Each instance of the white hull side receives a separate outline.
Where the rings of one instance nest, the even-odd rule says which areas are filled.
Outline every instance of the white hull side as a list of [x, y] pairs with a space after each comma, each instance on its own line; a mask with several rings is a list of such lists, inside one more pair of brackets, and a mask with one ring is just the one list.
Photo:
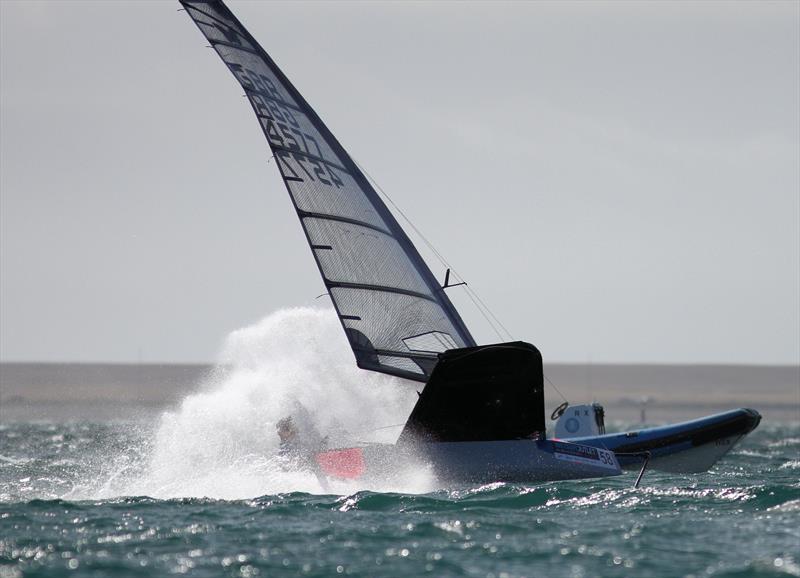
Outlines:
[[[413, 446], [377, 445], [364, 447], [365, 477], [390, 478], [410, 468], [429, 468], [439, 481], [453, 483], [534, 482], [603, 477], [620, 475], [622, 471], [613, 452], [581, 445], [547, 441], [520, 440], [485, 442], [447, 442], [423, 443]], [[586, 458], [566, 452], [569, 447], [598, 450], [600, 459]]]
[[561, 457], [562, 455], [542, 448], [543, 443], [529, 440], [514, 440], [516, 441], [430, 443], [425, 449], [427, 459], [433, 466], [439, 479], [475, 482], [508, 481], [545, 481], [603, 477], [622, 473], [614, 457], [614, 466], [602, 466]]
[[[647, 468], [672, 473], [700, 473], [708, 471], [713, 465], [733, 448], [744, 436], [742, 435], [723, 438], [698, 446], [660, 457], [652, 457]], [[627, 470], [638, 470], [642, 467], [640, 463], [623, 466]]]

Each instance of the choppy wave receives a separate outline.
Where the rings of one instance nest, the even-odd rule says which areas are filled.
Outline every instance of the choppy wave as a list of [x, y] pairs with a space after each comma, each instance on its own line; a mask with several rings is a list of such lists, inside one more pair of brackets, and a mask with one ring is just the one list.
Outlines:
[[[796, 558], [799, 488], [794, 480], [757, 483], [755, 472], [744, 486], [721, 485], [708, 477], [679, 485], [669, 476], [658, 474], [639, 490], [620, 480], [551, 483], [538, 485], [494, 484], [416, 494], [364, 490], [344, 495], [287, 492], [246, 499], [122, 497], [105, 500], [36, 499], [4, 505], [0, 519], [0, 558], [36, 575], [58, 575], [67, 571], [79, 575], [165, 575], [175, 573], [202, 576], [237, 575], [326, 576], [337, 574], [392, 576], [499, 576], [502, 571], [509, 576], [798, 576]], [[735, 468], [735, 461], [711, 476]]]

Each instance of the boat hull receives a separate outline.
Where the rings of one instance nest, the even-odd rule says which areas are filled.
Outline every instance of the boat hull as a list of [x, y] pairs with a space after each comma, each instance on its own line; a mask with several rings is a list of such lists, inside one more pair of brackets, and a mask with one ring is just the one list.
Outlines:
[[603, 477], [618, 475], [624, 470], [637, 470], [642, 467], [644, 455], [650, 455], [648, 468], [675, 473], [704, 473], [759, 424], [761, 415], [750, 409], [738, 409], [690, 421], [647, 429], [564, 440], [518, 440], [475, 442], [436, 442], [409, 444], [381, 444], [331, 450], [317, 455], [322, 474], [335, 478], [365, 479], [389, 479], [411, 469], [428, 468], [441, 483], [536, 482]]
[[623, 469], [639, 469], [643, 462], [642, 454], [647, 451], [650, 455], [649, 468], [675, 473], [696, 473], [705, 472], [727, 453], [746, 435], [757, 427], [762, 416], [754, 410], [742, 408], [685, 422], [641, 430], [570, 439], [569, 441], [611, 450], [615, 453]]
[[323, 474], [336, 478], [390, 479], [411, 468], [428, 468], [439, 482], [447, 484], [502, 482], [534, 482], [614, 476], [623, 473], [613, 452], [598, 447], [555, 440], [510, 440], [481, 442], [437, 442], [391, 445], [377, 445], [328, 451], [317, 456]]
[[444, 481], [459, 481], [477, 483], [498, 481], [511, 482], [533, 482], [603, 477], [621, 474], [621, 470], [613, 452], [588, 456], [585, 448], [592, 446], [547, 440], [511, 440], [490, 442], [451, 442], [426, 444], [422, 450], [427, 461], [433, 465], [437, 479]]

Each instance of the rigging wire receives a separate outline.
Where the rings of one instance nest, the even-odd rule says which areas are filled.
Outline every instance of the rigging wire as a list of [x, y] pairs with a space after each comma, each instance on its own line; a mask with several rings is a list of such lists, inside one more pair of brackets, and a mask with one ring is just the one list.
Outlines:
[[444, 257], [416, 226], [400, 207], [396, 204], [390, 196], [364, 168], [353, 158], [354, 162], [375, 187], [378, 192], [387, 200], [402, 217], [424, 243], [433, 253], [443, 266], [451, 270], [451, 272], [459, 281], [464, 282], [465, 291], [468, 297], [493, 330], [501, 340], [506, 339], [501, 332], [501, 329], [510, 340], [515, 339], [503, 324], [474, 290], [466, 283], [464, 279], [448, 262]]
[[[459, 281], [464, 282], [465, 292], [476, 308], [501, 340], [507, 338], [514, 341], [513, 336], [475, 291], [466, 283], [464, 278], [453, 268], [445, 258], [417, 227], [399, 206], [395, 203], [391, 197], [379, 184], [360, 163], [353, 159], [356, 165], [375, 187], [378, 192], [388, 201], [432, 252], [444, 267], [448, 268]], [[554, 389], [564, 402], [569, 402], [558, 388], [544, 373], [544, 380]], [[500, 330], [504, 332], [506, 337], [502, 334]]]
[[347, 432], [353, 434], [361, 434], [374, 432], [392, 428], [399, 427], [406, 425], [406, 422], [401, 422], [403, 423], [394, 424], [356, 431], [354, 432]]
[[561, 397], [564, 402], [568, 402], [568, 400], [556, 386], [547, 376], [547, 375], [543, 373], [544, 378], [552, 387], [558, 394]]

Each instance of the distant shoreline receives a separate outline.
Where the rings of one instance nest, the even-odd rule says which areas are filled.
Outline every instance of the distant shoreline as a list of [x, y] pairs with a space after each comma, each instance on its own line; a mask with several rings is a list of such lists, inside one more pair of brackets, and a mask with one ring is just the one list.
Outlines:
[[[638, 420], [644, 399], [647, 421], [660, 422], [692, 418], [736, 407], [751, 407], [761, 412], [768, 421], [800, 421], [800, 366], [609, 364], [545, 364], [545, 374], [564, 396], [574, 404], [598, 401], [605, 406], [609, 419]], [[188, 395], [221, 379], [227, 371], [225, 367], [208, 364], [54, 363], [0, 362], [0, 422], [9, 420], [86, 418], [94, 416], [121, 417], [159, 412], [174, 407]], [[562, 402], [559, 394], [547, 382], [545, 388], [548, 409]]]

